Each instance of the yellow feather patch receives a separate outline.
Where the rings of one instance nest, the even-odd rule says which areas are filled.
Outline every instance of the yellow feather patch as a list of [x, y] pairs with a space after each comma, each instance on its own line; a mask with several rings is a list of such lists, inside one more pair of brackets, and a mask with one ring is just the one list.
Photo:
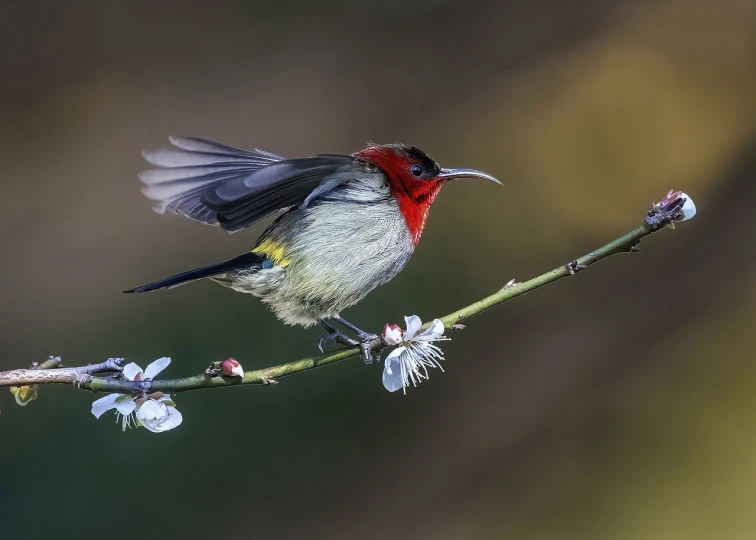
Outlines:
[[266, 239], [261, 242], [252, 252], [258, 255], [264, 255], [276, 266], [285, 267], [291, 263], [291, 260], [285, 256], [285, 248], [281, 243]]

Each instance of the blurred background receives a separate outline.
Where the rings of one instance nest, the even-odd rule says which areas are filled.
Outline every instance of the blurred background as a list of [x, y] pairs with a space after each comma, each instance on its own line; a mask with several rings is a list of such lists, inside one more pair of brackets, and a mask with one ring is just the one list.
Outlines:
[[696, 539], [756, 537], [756, 430], [754, 424], [756, 265], [756, 6], [751, 0], [620, 2], [386, 0], [361, 3], [343, 0], [258, 2], [34, 1], [6, 0], [0, 3], [0, 223], [2, 227], [0, 369], [23, 367], [57, 353], [71, 366], [122, 355], [143, 366], [162, 355], [174, 358], [166, 377], [198, 373], [212, 361], [234, 355], [248, 370], [312, 355], [320, 332], [282, 326], [257, 300], [207, 282], [135, 298], [119, 291], [180, 271], [228, 259], [249, 249], [265, 224], [233, 236], [175, 216], [158, 216], [140, 192], [141, 148], [165, 146], [169, 134], [200, 136], [243, 148], [259, 147], [285, 156], [355, 152], [368, 140], [417, 144], [447, 167], [476, 167], [505, 181], [504, 189], [481, 182], [454, 183], [443, 190], [430, 215], [423, 241], [406, 270], [345, 315], [369, 331], [413, 313], [428, 321], [492, 293], [512, 278], [523, 281], [586, 253], [639, 225], [649, 205], [674, 187], [693, 195], [699, 211], [696, 219], [642, 242], [640, 254], [616, 256], [580, 274], [478, 316], [446, 346], [445, 370], [403, 396], [383, 390], [380, 366], [353, 360], [283, 380], [280, 385], [187, 393], [176, 397], [185, 424], [161, 436], [138, 430], [122, 433], [109, 414], [97, 422], [89, 412], [94, 395], [62, 387], [42, 387], [39, 399], [21, 410], [7, 391], [0, 392], [0, 538], [343, 538]]

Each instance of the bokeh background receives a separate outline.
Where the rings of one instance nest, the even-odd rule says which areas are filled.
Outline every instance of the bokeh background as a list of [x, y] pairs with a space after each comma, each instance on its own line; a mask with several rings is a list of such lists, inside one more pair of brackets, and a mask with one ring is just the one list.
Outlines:
[[256, 2], [0, 1], [0, 239], [0, 369], [14, 369], [59, 353], [70, 366], [122, 355], [143, 365], [162, 355], [174, 358], [166, 377], [192, 374], [231, 354], [250, 369], [311, 355], [320, 332], [281, 326], [256, 299], [205, 282], [139, 298], [120, 294], [122, 289], [244, 253], [265, 225], [233, 236], [177, 217], [155, 215], [139, 191], [140, 149], [164, 145], [168, 134], [193, 135], [290, 156], [354, 152], [368, 140], [417, 144], [446, 166], [475, 167], [505, 180], [505, 189], [476, 182], [449, 184], [434, 205], [423, 241], [406, 271], [346, 314], [368, 330], [414, 313], [429, 321], [495, 291], [510, 279], [524, 280], [579, 256], [639, 225], [649, 204], [674, 187], [694, 196], [697, 218], [643, 242], [640, 254], [617, 256], [579, 275], [487, 312], [445, 346], [446, 370], [404, 396], [383, 390], [380, 367], [355, 360], [285, 379], [278, 385], [189, 393], [176, 397], [185, 424], [161, 436], [141, 430], [122, 433], [109, 415], [98, 422], [88, 413], [93, 395], [61, 387], [43, 387], [39, 400], [21, 410], [6, 391], [0, 395], [0, 538], [295, 538], [744, 539], [756, 537], [755, 308], [756, 302], [756, 5], [750, 0], [573, 1], [344, 0]]

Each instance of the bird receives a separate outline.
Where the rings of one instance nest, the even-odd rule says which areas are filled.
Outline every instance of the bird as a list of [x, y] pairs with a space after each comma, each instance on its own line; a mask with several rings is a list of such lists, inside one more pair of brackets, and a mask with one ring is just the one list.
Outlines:
[[[160, 214], [177, 214], [233, 233], [249, 227], [268, 216], [276, 215], [249, 252], [218, 264], [190, 270], [123, 292], [140, 293], [172, 288], [203, 279], [258, 297], [285, 324], [309, 327], [320, 323], [327, 333], [318, 343], [320, 351], [329, 340], [351, 346], [359, 345], [365, 363], [372, 363], [371, 341], [378, 337], [341, 318], [341, 312], [362, 300], [369, 292], [394, 278], [408, 262], [420, 240], [431, 207], [444, 183], [457, 178], [478, 178], [501, 184], [495, 177], [475, 169], [444, 169], [423, 150], [402, 144], [370, 144], [351, 155], [325, 154], [289, 159], [261, 150], [243, 150], [199, 138], [170, 136], [171, 148], [143, 151], [143, 158], [155, 168], [138, 173], [144, 195], [156, 203], [153, 209]], [[354, 334], [356, 341], [342, 332], [335, 324]]]

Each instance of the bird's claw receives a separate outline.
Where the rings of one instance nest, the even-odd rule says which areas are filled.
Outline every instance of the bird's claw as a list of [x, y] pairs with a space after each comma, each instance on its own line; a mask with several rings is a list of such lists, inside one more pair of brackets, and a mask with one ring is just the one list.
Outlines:
[[[362, 358], [365, 364], [372, 364], [374, 360], [372, 342], [380, 337], [375, 334], [362, 333], [358, 335]], [[377, 353], [376, 361], [380, 361], [381, 350], [379, 349]]]
[[377, 341], [379, 345], [376, 352], [376, 359], [380, 361], [382, 342], [378, 335], [365, 332], [340, 317], [332, 319], [342, 326], [352, 331], [357, 338], [357, 341], [346, 336], [326, 321], [321, 319], [320, 324], [329, 334], [321, 338], [318, 344], [320, 350], [323, 351], [323, 345], [331, 341], [335, 341], [348, 347], [359, 346], [363, 360], [366, 364], [372, 364], [374, 360], [373, 351], [373, 341]]
[[373, 364], [372, 349], [370, 342], [361, 342], [360, 345], [361, 353], [363, 360], [366, 364]]
[[333, 331], [329, 331], [329, 334], [320, 338], [318, 342], [318, 347], [321, 353], [325, 352], [324, 351], [324, 345], [330, 342], [337, 342], [346, 346], [354, 346], [358, 344], [358, 342], [350, 338], [341, 332], [333, 328]]

